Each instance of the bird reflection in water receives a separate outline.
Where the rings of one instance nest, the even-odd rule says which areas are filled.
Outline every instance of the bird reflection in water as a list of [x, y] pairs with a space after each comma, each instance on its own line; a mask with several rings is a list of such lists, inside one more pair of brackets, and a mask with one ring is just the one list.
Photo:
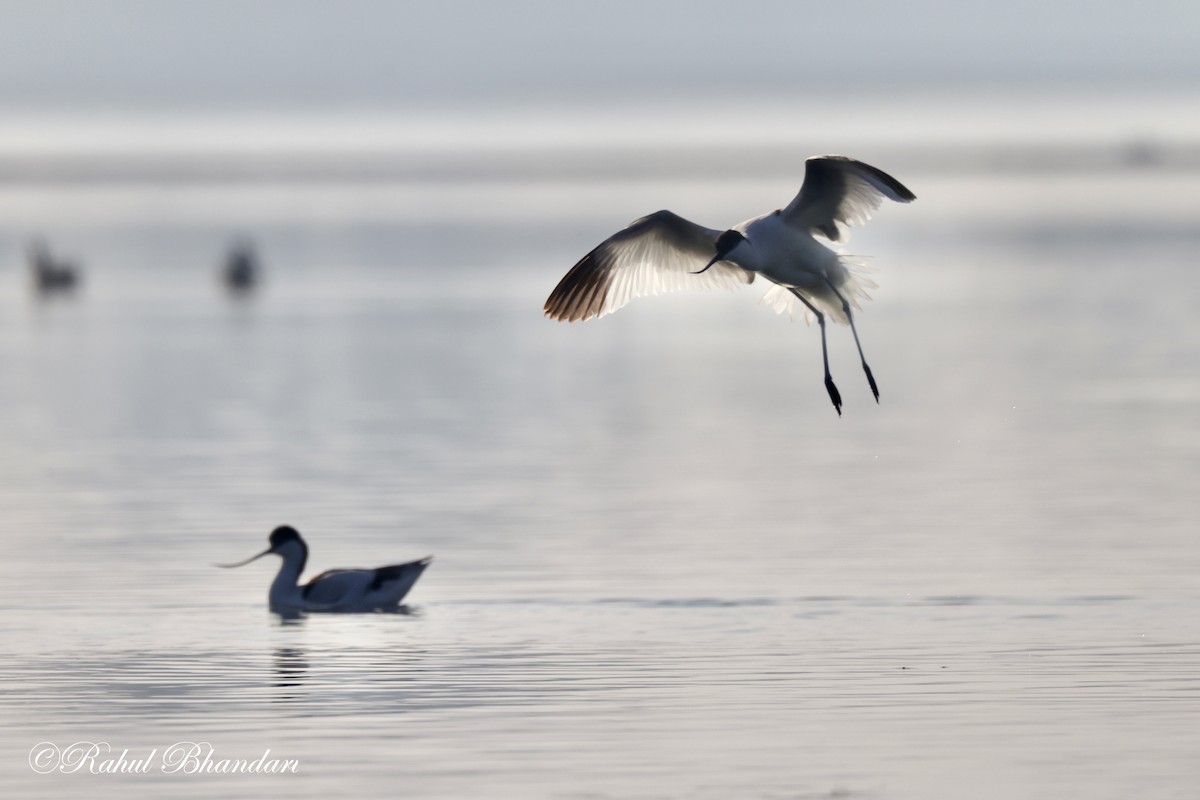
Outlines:
[[[308, 673], [308, 663], [305, 652], [299, 648], [285, 647], [276, 649], [274, 653], [274, 670], [275, 678], [273, 686], [280, 689], [293, 689], [303, 687]], [[283, 692], [275, 695], [273, 699], [283, 701], [295, 700], [300, 698], [300, 694], [296, 692]]]

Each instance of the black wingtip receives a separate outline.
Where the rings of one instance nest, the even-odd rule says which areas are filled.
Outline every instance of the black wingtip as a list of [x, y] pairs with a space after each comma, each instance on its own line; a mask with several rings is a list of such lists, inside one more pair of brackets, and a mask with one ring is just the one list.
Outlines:
[[862, 167], [869, 171], [883, 183], [893, 194], [892, 199], [897, 202], [908, 203], [916, 199], [916, 195], [909, 189], [899, 181], [887, 173], [874, 166], [861, 162], [856, 162]]
[[844, 155], [824, 155], [808, 158], [808, 162], [819, 161], [842, 162], [853, 167], [867, 172], [885, 186], [891, 192], [890, 199], [896, 202], [907, 203], [916, 200], [916, 195], [894, 177], [880, 169], [868, 163]]

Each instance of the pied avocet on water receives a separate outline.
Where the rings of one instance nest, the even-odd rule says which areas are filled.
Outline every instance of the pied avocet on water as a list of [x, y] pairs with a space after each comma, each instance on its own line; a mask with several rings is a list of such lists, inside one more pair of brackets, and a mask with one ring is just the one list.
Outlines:
[[433, 559], [429, 557], [410, 562], [371, 569], [334, 569], [323, 572], [301, 586], [298, 582], [307, 562], [308, 547], [298, 532], [292, 527], [285, 525], [276, 528], [269, 536], [270, 546], [262, 552], [241, 562], [216, 565], [225, 568], [240, 567], [268, 554], [280, 555], [282, 563], [269, 591], [269, 603], [272, 610], [284, 612], [364, 612], [395, 609]]

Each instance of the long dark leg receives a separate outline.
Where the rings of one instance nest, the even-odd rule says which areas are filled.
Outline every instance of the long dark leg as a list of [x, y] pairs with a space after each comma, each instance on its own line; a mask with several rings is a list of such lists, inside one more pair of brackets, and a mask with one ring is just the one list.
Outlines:
[[826, 389], [838, 415], [841, 416], [842, 399], [838, 390], [832, 379], [829, 368], [827, 349], [825, 315], [795, 289], [788, 288], [815, 316], [820, 326], [822, 351], [824, 370], [824, 380]]
[[831, 290], [841, 303], [843, 310], [846, 315], [849, 322], [857, 349], [860, 357], [860, 361], [867, 378], [875, 399], [878, 404], [879, 400], [879, 392], [871, 370], [865, 359], [853, 318], [850, 305], [844, 297], [832, 284], [827, 281]]

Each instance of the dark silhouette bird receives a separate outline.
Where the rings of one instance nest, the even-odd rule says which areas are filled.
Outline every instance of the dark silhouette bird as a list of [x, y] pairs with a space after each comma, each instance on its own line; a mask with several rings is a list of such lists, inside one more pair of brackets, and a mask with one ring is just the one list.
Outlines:
[[74, 262], [56, 258], [52, 255], [44, 241], [38, 240], [30, 245], [28, 257], [34, 288], [43, 295], [69, 292], [75, 289], [80, 281], [79, 268]]
[[323, 572], [301, 586], [298, 582], [307, 562], [308, 547], [295, 528], [285, 525], [276, 528], [270, 535], [268, 549], [241, 562], [215, 565], [224, 568], [240, 567], [268, 554], [280, 555], [282, 563], [269, 591], [269, 605], [275, 611], [344, 612], [364, 612], [395, 609], [431, 562], [433, 557], [372, 569], [334, 569]]

